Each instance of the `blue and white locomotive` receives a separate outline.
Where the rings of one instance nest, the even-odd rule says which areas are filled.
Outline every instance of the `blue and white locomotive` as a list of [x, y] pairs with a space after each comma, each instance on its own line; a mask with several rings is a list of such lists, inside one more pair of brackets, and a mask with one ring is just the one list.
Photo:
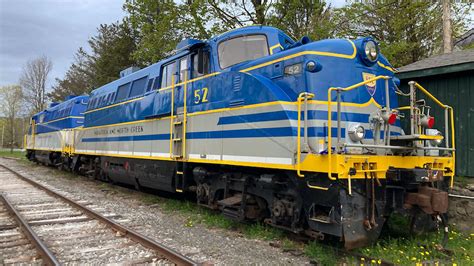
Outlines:
[[[437, 218], [443, 217], [447, 210], [447, 183], [454, 178], [454, 137], [453, 123], [448, 124], [451, 107], [442, 104], [417, 83], [410, 83], [410, 92], [404, 93], [397, 88], [398, 81], [390, 64], [379, 52], [378, 44], [369, 37], [355, 40], [333, 39], [311, 42], [307, 37], [297, 42], [275, 27], [251, 26], [224, 33], [207, 41], [188, 39], [179, 43], [173, 56], [138, 71], [128, 70], [121, 73], [121, 78], [94, 90], [89, 97], [83, 126], [64, 131], [71, 137], [67, 147], [50, 149], [51, 153], [61, 152], [62, 163], [68, 168], [106, 180], [179, 193], [194, 192], [199, 204], [222, 211], [224, 215], [240, 220], [258, 220], [279, 228], [316, 237], [331, 236], [339, 237], [349, 249], [365, 245], [377, 239], [385, 220], [395, 211], [422, 212]], [[430, 116], [427, 101], [416, 99], [420, 91], [427, 94], [430, 100], [440, 104], [446, 113], [444, 132], [433, 129], [434, 118]], [[28, 137], [28, 151], [32, 160], [37, 160], [37, 151], [50, 147], [36, 145], [43, 134], [35, 129]], [[32, 127], [39, 129], [45, 122], [37, 119], [41, 114], [34, 116]], [[408, 106], [399, 106], [398, 97], [408, 98]]]

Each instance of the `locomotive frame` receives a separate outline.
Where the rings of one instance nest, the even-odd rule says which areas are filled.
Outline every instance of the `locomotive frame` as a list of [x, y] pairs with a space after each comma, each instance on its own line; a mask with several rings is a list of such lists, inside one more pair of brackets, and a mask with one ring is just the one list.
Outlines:
[[[455, 153], [453, 109], [443, 104], [419, 84], [410, 82], [409, 106], [397, 107], [397, 88], [393, 69], [381, 54], [371, 61], [366, 53], [367, 43], [376, 43], [370, 38], [355, 40], [328, 40], [310, 43], [306, 38], [296, 42], [275, 28], [258, 26], [239, 29], [220, 35], [206, 42], [190, 39], [179, 43], [175, 56], [131, 74], [93, 91], [84, 114], [84, 126], [55, 131], [63, 142], [39, 143], [42, 134], [36, 134], [37, 118], [32, 119], [32, 131], [25, 138], [29, 159], [61, 167], [106, 180], [178, 193], [194, 192], [199, 204], [222, 211], [225, 215], [238, 220], [259, 220], [276, 227], [316, 237], [333, 236], [343, 240], [347, 248], [363, 246], [377, 239], [386, 219], [395, 211], [413, 213], [421, 212], [444, 220], [447, 209], [447, 181], [453, 182]], [[248, 49], [260, 57], [221, 68], [221, 47], [232, 47], [232, 42], [263, 41], [267, 41], [260, 51], [254, 42]], [[445, 134], [429, 134], [429, 108], [425, 102], [417, 100], [417, 90], [445, 109]], [[399, 121], [404, 110], [410, 111], [410, 134], [404, 134]], [[352, 138], [354, 134], [363, 134], [362, 138]], [[444, 139], [445, 147], [438, 146]]]

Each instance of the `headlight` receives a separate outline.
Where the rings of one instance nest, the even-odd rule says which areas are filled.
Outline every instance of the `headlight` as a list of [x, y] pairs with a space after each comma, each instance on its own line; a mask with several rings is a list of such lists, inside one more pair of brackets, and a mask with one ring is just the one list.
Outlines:
[[372, 62], [374, 62], [377, 60], [378, 56], [378, 48], [376, 44], [373, 40], [370, 40], [365, 43], [365, 47], [364, 48], [366, 57]]
[[[427, 134], [433, 136], [439, 136], [443, 137], [442, 133], [440, 131], [433, 129], [429, 130], [427, 130]], [[432, 146], [438, 146], [442, 143], [443, 139], [444, 138], [440, 138], [438, 139], [430, 140], [431, 147]]]
[[379, 54], [379, 48], [377, 43], [370, 37], [367, 37], [361, 40], [360, 39], [360, 44], [358, 44], [358, 49], [357, 47], [359, 57], [364, 64], [368, 66], [372, 66], [373, 64], [377, 62]]
[[354, 125], [349, 128], [348, 133], [351, 140], [355, 142], [361, 141], [365, 136], [365, 128], [359, 125]]

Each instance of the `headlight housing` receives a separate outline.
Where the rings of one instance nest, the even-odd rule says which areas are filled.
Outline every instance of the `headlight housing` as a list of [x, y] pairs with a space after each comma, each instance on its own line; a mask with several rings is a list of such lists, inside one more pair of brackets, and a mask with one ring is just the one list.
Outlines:
[[359, 55], [361, 59], [366, 65], [370, 66], [377, 62], [379, 55], [379, 47], [377, 43], [372, 38], [368, 37], [362, 40], [361, 45], [359, 48]]
[[365, 128], [360, 125], [353, 125], [349, 128], [348, 132], [349, 136], [352, 141], [357, 142], [361, 141], [365, 136]]
[[436, 139], [430, 140], [431, 147], [432, 146], [438, 146], [442, 143], [444, 138], [443, 134], [438, 130], [434, 129], [428, 129], [426, 133], [431, 136], [439, 136], [443, 137], [443, 138]]

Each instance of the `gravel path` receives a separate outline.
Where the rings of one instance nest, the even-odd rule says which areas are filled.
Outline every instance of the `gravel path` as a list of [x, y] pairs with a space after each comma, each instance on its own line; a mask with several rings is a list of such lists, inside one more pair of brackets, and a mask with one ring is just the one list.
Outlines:
[[178, 213], [172, 214], [163, 212], [159, 204], [147, 205], [141, 201], [142, 193], [125, 189], [103, 189], [100, 182], [89, 180], [83, 177], [75, 178], [70, 174], [54, 169], [29, 163], [0, 158], [0, 163], [10, 167], [28, 177], [55, 188], [65, 195], [75, 200], [83, 200], [100, 207], [97, 211], [101, 213], [114, 213], [117, 221], [130, 227], [147, 236], [176, 250], [200, 263], [223, 264], [263, 264], [267, 265], [282, 264], [308, 264], [309, 260], [303, 256], [296, 256], [284, 252], [279, 248], [270, 246], [268, 241], [246, 239], [236, 232], [220, 229], [211, 229], [199, 224], [189, 227], [185, 226], [187, 219]]

